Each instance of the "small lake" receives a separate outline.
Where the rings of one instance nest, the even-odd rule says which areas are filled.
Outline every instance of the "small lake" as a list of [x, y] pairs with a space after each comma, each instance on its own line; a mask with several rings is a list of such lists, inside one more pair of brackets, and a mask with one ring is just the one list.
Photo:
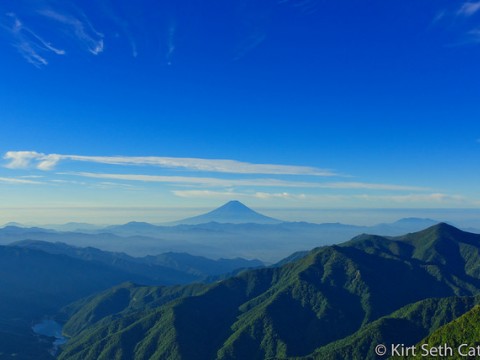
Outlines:
[[62, 330], [63, 326], [59, 323], [55, 321], [50, 319], [46, 319], [39, 323], [35, 324], [32, 328], [33, 332], [39, 335], [41, 335], [55, 338], [54, 342], [52, 343], [52, 347], [51, 351], [52, 355], [56, 354], [59, 346], [65, 344], [68, 340], [62, 334]]

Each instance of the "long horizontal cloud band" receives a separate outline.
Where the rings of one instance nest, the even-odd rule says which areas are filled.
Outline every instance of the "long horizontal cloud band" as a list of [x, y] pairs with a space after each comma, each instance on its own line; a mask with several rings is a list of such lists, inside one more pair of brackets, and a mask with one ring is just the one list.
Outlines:
[[34, 167], [41, 170], [52, 170], [60, 162], [65, 160], [106, 164], [115, 165], [124, 165], [153, 166], [167, 168], [181, 168], [196, 171], [238, 174], [259, 174], [282, 175], [339, 176], [337, 174], [327, 169], [321, 169], [313, 167], [286, 165], [264, 164], [257, 164], [225, 159], [210, 159], [188, 158], [162, 157], [98, 156], [63, 155], [59, 154], [45, 154], [32, 151], [8, 151], [3, 158], [10, 161], [5, 167], [16, 169]]
[[446, 202], [467, 204], [467, 199], [461, 196], [438, 193], [395, 195], [371, 195], [365, 194], [343, 195], [333, 194], [335, 195], [299, 194], [294, 194], [286, 192], [276, 193], [259, 192], [251, 193], [228, 191], [196, 190], [176, 190], [172, 193], [178, 197], [191, 198], [220, 198], [224, 199], [239, 198], [248, 198], [267, 199], [278, 198], [292, 200], [328, 201], [333, 201], [337, 202], [356, 200], [372, 202], [403, 203], [417, 203], [421, 202], [434, 203], [441, 203]]
[[397, 185], [354, 182], [331, 182], [327, 183], [311, 182], [288, 181], [273, 179], [225, 179], [201, 177], [169, 176], [148, 175], [138, 174], [118, 174], [100, 173], [78, 172], [72, 172], [68, 173], [60, 173], [63, 175], [73, 175], [91, 178], [130, 181], [153, 182], [177, 184], [186, 184], [213, 187], [249, 186], [272, 187], [284, 187], [307, 188], [340, 189], [357, 189], [380, 190], [403, 191], [424, 191], [429, 189], [420, 187]]

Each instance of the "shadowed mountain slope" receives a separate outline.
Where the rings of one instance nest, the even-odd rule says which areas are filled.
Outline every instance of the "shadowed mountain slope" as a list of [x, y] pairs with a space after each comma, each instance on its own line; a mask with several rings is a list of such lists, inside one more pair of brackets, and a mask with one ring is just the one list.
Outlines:
[[[21, 359], [39, 359], [50, 358], [48, 352], [52, 340], [42, 338], [33, 334], [31, 329], [32, 323], [55, 314], [64, 306], [72, 302], [116, 285], [129, 281], [150, 285], [183, 284], [199, 281], [216, 281], [213, 277], [223, 273], [228, 273], [242, 267], [259, 266], [260, 262], [241, 259], [227, 259], [215, 260], [183, 254], [170, 253], [144, 258], [135, 258], [122, 253], [105, 252], [94, 248], [80, 248], [61, 243], [52, 243], [41, 241], [26, 240], [7, 246], [0, 246], [0, 360], [6, 354], [14, 354]], [[170, 301], [178, 291], [182, 297], [193, 293], [186, 287], [176, 291], [174, 286], [161, 291]], [[139, 291], [134, 302], [138, 304], [149, 303], [148, 297], [155, 299], [161, 296], [155, 292], [151, 293]], [[90, 318], [97, 319], [103, 312], [100, 307], [96, 307], [96, 311]], [[104, 303], [104, 306], [114, 305], [122, 297], [118, 294], [113, 301]], [[117, 305], [111, 309], [118, 309]]]
[[[263, 266], [263, 263], [257, 260], [248, 260], [240, 258], [232, 259], [220, 259], [216, 260], [184, 253], [176, 253], [172, 252], [142, 257], [133, 257], [123, 253], [103, 251], [92, 247], [78, 247], [58, 242], [53, 243], [35, 240], [25, 240], [10, 244], [9, 246], [25, 248], [43, 251], [47, 253], [63, 255], [91, 262], [104, 264], [118, 270], [141, 276], [144, 284], [159, 285], [185, 284], [195, 281], [203, 281], [210, 277], [230, 273], [239, 269]], [[137, 279], [132, 277], [132, 281]]]

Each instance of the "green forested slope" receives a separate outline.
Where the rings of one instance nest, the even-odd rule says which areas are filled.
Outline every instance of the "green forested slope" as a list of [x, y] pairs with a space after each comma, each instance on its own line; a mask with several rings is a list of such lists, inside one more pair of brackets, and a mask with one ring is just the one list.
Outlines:
[[454, 360], [465, 359], [476, 359], [480, 358], [480, 341], [479, 337], [480, 331], [480, 307], [477, 303], [475, 307], [456, 319], [441, 327], [416, 344], [417, 352], [416, 356], [395, 357], [395, 359], [413, 359], [420, 358], [429, 360], [436, 359], [450, 359]]
[[319, 349], [306, 359], [331, 360], [356, 359], [376, 359], [381, 358], [373, 352], [376, 345], [383, 344], [390, 349], [392, 344], [404, 344], [413, 345], [426, 336], [437, 329], [462, 315], [480, 303], [480, 296], [473, 297], [455, 297], [427, 299], [406, 306], [363, 327], [352, 335], [327, 345]]

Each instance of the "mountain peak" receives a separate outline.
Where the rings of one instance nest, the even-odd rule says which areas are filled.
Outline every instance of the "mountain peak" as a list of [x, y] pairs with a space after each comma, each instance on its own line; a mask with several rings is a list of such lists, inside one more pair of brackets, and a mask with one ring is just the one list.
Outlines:
[[450, 230], [454, 229], [455, 230], [460, 230], [455, 227], [449, 224], [444, 222], [440, 222], [432, 227], [433, 228], [435, 228], [443, 230]]
[[233, 224], [248, 223], [273, 224], [282, 222], [282, 221], [266, 216], [255, 211], [237, 200], [232, 200], [217, 208], [207, 213], [175, 222], [174, 224], [179, 225], [179, 224], [194, 225], [212, 222], [225, 223], [235, 223]]
[[220, 208], [231, 207], [245, 208], [249, 209], [247, 208], [249, 207], [237, 200], [230, 200], [230, 201], [226, 203], [221, 206], [220, 207]]
[[247, 213], [254, 214], [252, 213], [261, 215], [248, 207], [239, 201], [237, 200], [232, 200], [219, 207], [215, 209], [208, 213], [225, 214], [230, 213], [234, 214], [238, 214], [242, 213], [245, 214]]
[[464, 233], [463, 231], [449, 224], [444, 222], [440, 222], [440, 223], [434, 225], [424, 230], [423, 231], [423, 232], [427, 232], [434, 233], [440, 235]]

